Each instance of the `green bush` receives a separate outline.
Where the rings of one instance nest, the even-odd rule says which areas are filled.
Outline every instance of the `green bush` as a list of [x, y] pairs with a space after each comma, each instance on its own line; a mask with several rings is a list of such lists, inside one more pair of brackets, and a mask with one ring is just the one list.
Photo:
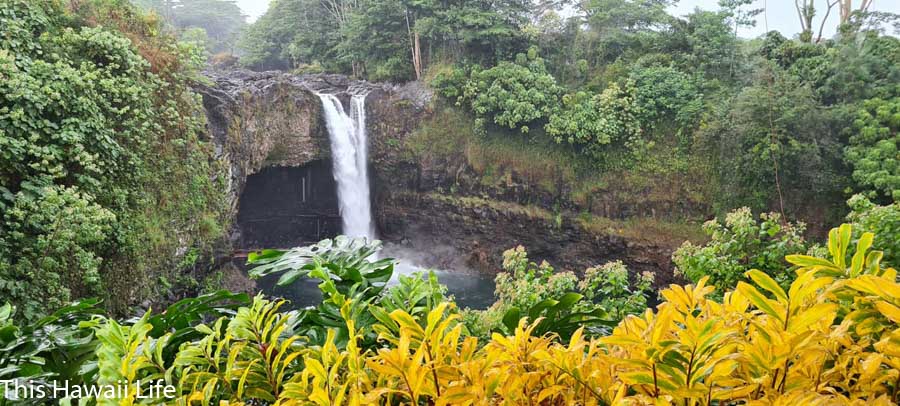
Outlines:
[[29, 319], [35, 319], [50, 309], [60, 308], [75, 297], [93, 296], [101, 293], [103, 284], [99, 273], [103, 258], [99, 256], [114, 242], [108, 237], [116, 218], [110, 211], [94, 203], [90, 197], [78, 193], [75, 189], [55, 186], [43, 189], [35, 196], [21, 191], [16, 197], [14, 206], [3, 214], [2, 221], [6, 227], [5, 234], [0, 241], [0, 258], [16, 258], [14, 262], [0, 262], [0, 290], [6, 299], [19, 304], [19, 316]]
[[676, 123], [679, 130], [692, 128], [697, 125], [697, 120], [704, 108], [702, 94], [695, 81], [691, 76], [673, 67], [650, 67], [636, 69], [630, 73], [629, 78], [634, 83], [635, 91], [635, 103], [640, 109], [641, 122], [647, 127], [663, 123], [670, 120]]
[[767, 274], [783, 286], [789, 286], [795, 276], [784, 259], [787, 254], [807, 252], [807, 244], [802, 236], [805, 229], [803, 222], [794, 224], [783, 221], [778, 213], [761, 214], [757, 222], [750, 209], [745, 207], [728, 213], [723, 224], [716, 219], [706, 222], [702, 228], [711, 240], [704, 245], [696, 245], [687, 241], [673, 253], [672, 259], [676, 266], [676, 272], [682, 274], [692, 281], [698, 281], [705, 277], [709, 277], [708, 284], [715, 287], [719, 293], [734, 288], [739, 281], [746, 281], [745, 273], [752, 269], [757, 269]]
[[874, 249], [882, 251], [884, 256], [882, 262], [890, 267], [900, 267], [900, 202], [881, 206], [875, 204], [863, 195], [857, 194], [847, 201], [851, 209], [846, 219], [851, 222], [855, 234], [853, 239], [857, 239], [865, 232], [874, 233], [875, 237], [873, 244]]
[[0, 297], [9, 298], [20, 310], [15, 317], [34, 319], [80, 297], [101, 295], [106, 305], [118, 312], [162, 290], [155, 282], [164, 274], [178, 273], [176, 250], [183, 247], [205, 250], [222, 234], [223, 227], [209, 227], [210, 221], [221, 224], [226, 202], [211, 147], [200, 140], [203, 123], [198, 96], [186, 85], [196, 77], [197, 47], [178, 44], [173, 37], [160, 33], [157, 20], [140, 14], [129, 3], [98, 1], [74, 2], [65, 6], [56, 1], [0, 0], [0, 213]]
[[567, 143], [580, 148], [597, 161], [609, 164], [610, 158], [623, 158], [618, 153], [624, 151], [631, 155], [645, 148], [640, 121], [641, 109], [635, 102], [635, 89], [632, 82], [627, 82], [623, 88], [613, 83], [600, 94], [589, 95], [584, 92], [563, 96], [563, 108], [551, 115], [545, 128], [548, 134], [558, 143]]
[[439, 93], [448, 98], [455, 98], [457, 104], [469, 106], [476, 116], [476, 123], [483, 126], [487, 121], [506, 128], [517, 129], [524, 133], [528, 132], [535, 124], [546, 120], [558, 105], [562, 88], [558, 86], [553, 76], [548, 73], [543, 61], [539, 58], [527, 58], [519, 63], [503, 62], [491, 68], [474, 67], [467, 77], [457, 69], [438, 75], [433, 82]]
[[889, 100], [871, 99], [864, 102], [864, 106], [860, 111], [850, 130], [851, 134], [844, 158], [853, 166], [853, 178], [862, 188], [869, 188], [879, 194], [890, 197], [895, 201], [900, 201], [900, 132], [900, 96]]
[[578, 289], [584, 295], [585, 303], [582, 310], [589, 310], [593, 307], [598, 306], [602, 309], [610, 320], [620, 321], [630, 314], [637, 314], [644, 311], [647, 307], [647, 297], [652, 291], [652, 284], [655, 278], [651, 273], [645, 272], [638, 276], [633, 286], [629, 281], [629, 273], [622, 261], [613, 261], [600, 266], [588, 268], [579, 282]]
[[628, 315], [641, 312], [646, 308], [647, 296], [650, 292], [653, 276], [648, 274], [638, 276], [634, 284], [630, 283], [628, 270], [619, 260], [586, 270], [582, 279], [570, 272], [554, 273], [554, 269], [545, 261], [539, 264], [529, 261], [527, 252], [520, 246], [503, 253], [503, 272], [496, 277], [495, 303], [485, 311], [464, 311], [463, 321], [471, 334], [485, 337], [490, 332], [504, 329], [508, 332], [514, 330], [520, 317], [526, 316], [533, 320], [539, 317], [545, 318], [535, 328], [539, 334], [553, 332], [565, 339], [579, 327], [584, 326], [593, 334], [607, 332], [606, 328]]

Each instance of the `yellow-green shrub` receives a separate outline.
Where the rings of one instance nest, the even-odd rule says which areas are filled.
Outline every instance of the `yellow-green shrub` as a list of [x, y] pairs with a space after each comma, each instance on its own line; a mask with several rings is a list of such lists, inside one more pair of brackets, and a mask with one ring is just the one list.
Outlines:
[[[277, 306], [258, 297], [252, 309], [243, 309], [227, 329], [203, 327], [220, 347], [231, 347], [228, 360], [217, 361], [215, 369], [205, 366], [209, 357], [196, 350], [205, 342], [187, 343], [165, 377], [179, 384], [182, 403], [201, 404], [213, 398], [238, 403], [260, 398], [280, 405], [405, 404], [464, 405], [525, 405], [671, 404], [688, 405], [733, 404], [893, 404], [900, 395], [900, 290], [895, 269], [880, 267], [881, 252], [869, 250], [873, 235], [863, 234], [849, 258], [852, 230], [846, 225], [832, 231], [828, 246], [831, 260], [800, 255], [787, 256], [787, 260], [798, 267], [796, 279], [786, 291], [764, 272], [752, 270], [736, 289], [725, 293], [721, 303], [707, 298], [713, 291], [704, 278], [695, 285], [673, 286], [660, 292], [665, 300], [657, 309], [624, 319], [608, 337], [587, 338], [580, 329], [565, 343], [553, 335], [535, 336], [536, 321], [522, 320], [510, 336], [495, 333], [484, 346], [474, 337], [467, 337], [451, 302], [438, 305], [418, 319], [400, 308], [374, 326], [383, 347], [365, 351], [358, 346], [360, 334], [349, 315], [352, 301], [348, 300], [341, 310], [351, 336], [345, 349], [336, 346], [333, 331], [322, 347], [303, 347], [283, 328], [290, 317], [276, 312]], [[185, 374], [208, 371], [207, 382], [222, 374], [235, 390], [211, 389]], [[218, 331], [247, 343], [221, 343]], [[257, 377], [252, 390], [240, 389], [252, 381], [241, 376]], [[239, 324], [256, 333], [237, 335]], [[263, 351], [248, 351], [268, 342]], [[265, 372], [273, 368], [280, 372], [274, 375]]]
[[354, 396], [371, 402], [457, 404], [704, 404], [728, 402], [804, 404], [869, 402], [889, 404], [897, 398], [900, 357], [900, 286], [896, 281], [896, 271], [879, 267], [880, 252], [868, 252], [872, 234], [861, 237], [853, 257], [847, 261], [851, 230], [846, 226], [832, 232], [830, 247], [832, 261], [803, 256], [788, 256], [789, 261], [799, 266], [797, 279], [786, 292], [765, 273], [751, 270], [747, 275], [754, 283], [742, 283], [719, 303], [706, 298], [714, 290], [702, 280], [695, 286], [674, 286], [661, 292], [666, 301], [653, 311], [624, 319], [609, 337], [589, 340], [577, 333], [568, 343], [553, 342], [552, 337], [534, 337], [530, 333], [535, 323], [522, 322], [513, 336], [496, 335], [479, 351], [472, 339], [461, 339], [455, 316], [443, 317], [444, 306], [431, 311], [424, 329], [402, 310], [390, 315], [400, 326], [400, 337], [385, 337], [389, 347], [366, 355], [366, 388], [347, 386], [346, 400]]

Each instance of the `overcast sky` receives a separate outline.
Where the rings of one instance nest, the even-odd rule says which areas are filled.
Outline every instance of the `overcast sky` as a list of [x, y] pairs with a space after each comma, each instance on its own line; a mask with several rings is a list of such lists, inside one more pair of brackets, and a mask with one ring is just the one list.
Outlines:
[[[799, 22], [793, 0], [756, 0], [755, 6], [761, 8], [766, 5], [767, 11], [768, 26], [770, 30], [778, 30], [789, 37], [799, 32]], [[681, 0], [677, 6], [673, 7], [672, 14], [680, 16], [689, 13], [698, 7], [702, 9], [713, 10], [717, 8], [718, 0]], [[270, 0], [236, 0], [237, 4], [241, 7], [248, 16], [250, 21], [253, 21], [265, 12]], [[900, 13], [900, 0], [875, 0], [870, 11], [887, 11]], [[742, 30], [739, 34], [744, 37], [755, 37], [765, 32], [766, 20], [760, 14], [756, 27]], [[834, 32], [838, 16], [837, 10], [833, 9], [825, 28], [824, 37], [830, 37]], [[814, 22], [814, 27], [818, 27], [824, 14], [826, 0], [815, 0], [818, 8], [822, 10]]]
[[[799, 20], [793, 0], [755, 0], [754, 8], [766, 8], [767, 12], [758, 16], [756, 27], [740, 30], [739, 34], [743, 37], [756, 37], [766, 32], [765, 26], [767, 17], [769, 30], [777, 30], [790, 38], [801, 30]], [[717, 9], [718, 0], [681, 0], [677, 6], [673, 7], [672, 14], [679, 16], [688, 14], [696, 8], [711, 10]], [[885, 11], [900, 13], [900, 0], [875, 0], [868, 10], [873, 11]], [[834, 34], [839, 16], [836, 6], [830, 14], [823, 33], [823, 37], [828, 38]], [[827, 0], [814, 0], [818, 12], [813, 24], [817, 35], [819, 25], [825, 13]], [[855, 6], [860, 1], [853, 1]], [[887, 33], [892, 33], [890, 29]]]

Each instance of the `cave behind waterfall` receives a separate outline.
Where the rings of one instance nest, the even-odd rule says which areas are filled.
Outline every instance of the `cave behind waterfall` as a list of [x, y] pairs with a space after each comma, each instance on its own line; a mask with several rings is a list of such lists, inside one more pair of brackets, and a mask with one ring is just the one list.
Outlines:
[[239, 236], [238, 246], [243, 249], [286, 248], [310, 244], [325, 238], [330, 238], [340, 233], [341, 225], [337, 194], [330, 161], [319, 160], [300, 167], [270, 167], [248, 177], [246, 184], [240, 198], [237, 225]]

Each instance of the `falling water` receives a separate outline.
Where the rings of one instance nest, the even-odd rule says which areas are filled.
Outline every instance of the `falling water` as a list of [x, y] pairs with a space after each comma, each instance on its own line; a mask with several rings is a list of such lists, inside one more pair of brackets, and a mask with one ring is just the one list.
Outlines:
[[[332, 94], [318, 94], [322, 101], [326, 123], [329, 132], [333, 164], [333, 174], [337, 184], [339, 203], [343, 226], [343, 235], [373, 239], [375, 232], [371, 214], [370, 193], [367, 170], [367, 137], [365, 123], [365, 96], [352, 96], [349, 115], [344, 109], [340, 101]], [[439, 279], [456, 298], [458, 304], [484, 309], [493, 302], [494, 283], [491, 275], [480, 275], [468, 273], [459, 273], [437, 270], [436, 274]], [[275, 279], [270, 279], [264, 287], [268, 293], [289, 298], [293, 304], [303, 306], [314, 306], [322, 301], [318, 282], [311, 279], [286, 287], [275, 287]], [[427, 269], [415, 259], [414, 254], [398, 247], [389, 247], [385, 249], [387, 256], [396, 258], [398, 262], [392, 280], [387, 284], [396, 283], [399, 276]], [[372, 261], [380, 254], [373, 254]]]
[[355, 237], [365, 237], [370, 240], [374, 239], [375, 232], [371, 214], [370, 194], [367, 165], [367, 138], [365, 122], [365, 95], [354, 95], [351, 99], [350, 116], [346, 113], [339, 99], [332, 94], [319, 94], [323, 104], [327, 127], [329, 132], [333, 163], [333, 172], [338, 188], [338, 196], [343, 227], [343, 234]]

